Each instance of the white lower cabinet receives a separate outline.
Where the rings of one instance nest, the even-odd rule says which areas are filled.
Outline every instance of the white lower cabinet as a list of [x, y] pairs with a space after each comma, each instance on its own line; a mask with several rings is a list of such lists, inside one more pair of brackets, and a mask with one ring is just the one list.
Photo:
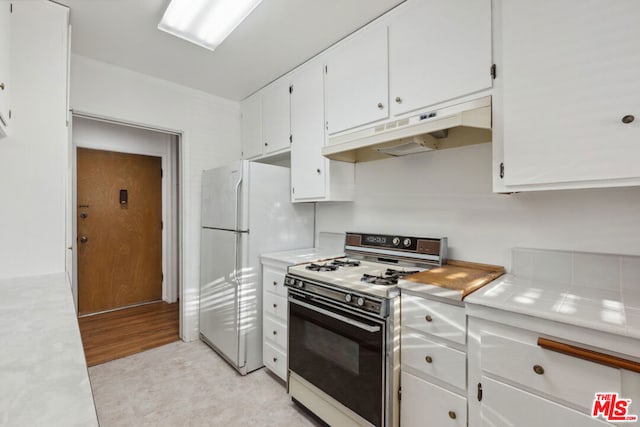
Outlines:
[[[483, 426], [500, 427], [505, 426], [534, 427], [601, 426], [610, 424], [600, 418], [592, 418], [591, 413], [596, 393], [617, 393], [619, 397], [636, 401], [640, 394], [640, 374], [594, 362], [583, 352], [579, 352], [580, 356], [566, 354], [543, 347], [545, 339], [560, 342], [582, 349], [606, 353], [606, 343], [597, 341], [603, 348], [594, 348], [594, 344], [575, 342], [577, 336], [589, 336], [588, 332], [568, 332], [568, 326], [527, 316], [526, 321], [521, 316], [508, 314], [505, 318], [509, 325], [470, 316], [468, 320], [468, 381], [469, 427]], [[632, 415], [640, 412], [633, 403], [630, 409]]]
[[566, 407], [554, 402], [497, 381], [484, 377], [482, 379], [483, 394], [481, 420], [481, 425], [488, 427], [510, 427], [514, 426], [523, 427], [558, 426], [567, 427], [589, 427], [606, 426], [608, 423]]
[[464, 307], [432, 300], [408, 293], [403, 288], [401, 299], [401, 393], [400, 407], [402, 427], [421, 426], [467, 426], [466, 369], [466, 324]]
[[430, 383], [418, 377], [403, 371], [401, 375], [402, 392], [401, 409], [401, 427], [423, 427], [429, 425], [441, 427], [456, 426], [462, 427], [467, 425], [467, 415], [466, 399], [462, 396]]
[[263, 291], [263, 362], [266, 367], [279, 377], [286, 381], [287, 366], [287, 341], [288, 337], [287, 320], [287, 290], [284, 286], [284, 281], [287, 270], [287, 265], [283, 263], [276, 263], [272, 261], [263, 259], [262, 275]]

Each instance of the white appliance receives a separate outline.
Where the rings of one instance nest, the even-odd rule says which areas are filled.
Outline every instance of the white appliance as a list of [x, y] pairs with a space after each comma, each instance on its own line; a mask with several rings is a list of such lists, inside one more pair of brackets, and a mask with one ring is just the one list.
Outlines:
[[301, 248], [313, 246], [314, 208], [311, 204], [290, 204], [290, 169], [242, 160], [214, 170], [203, 171], [202, 184], [201, 271], [200, 292], [200, 338], [244, 375], [263, 366], [262, 355], [262, 301], [261, 270], [259, 258], [261, 253]]

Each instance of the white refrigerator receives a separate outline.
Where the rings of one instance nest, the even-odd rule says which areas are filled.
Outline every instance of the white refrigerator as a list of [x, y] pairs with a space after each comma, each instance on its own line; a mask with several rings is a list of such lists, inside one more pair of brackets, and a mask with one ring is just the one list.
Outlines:
[[314, 206], [310, 204], [291, 204], [290, 199], [290, 170], [287, 168], [242, 160], [219, 168], [203, 171], [202, 184], [201, 273], [199, 318], [201, 339], [216, 351], [243, 375], [262, 367], [262, 277], [259, 257], [261, 253], [292, 249], [312, 247], [314, 235]]

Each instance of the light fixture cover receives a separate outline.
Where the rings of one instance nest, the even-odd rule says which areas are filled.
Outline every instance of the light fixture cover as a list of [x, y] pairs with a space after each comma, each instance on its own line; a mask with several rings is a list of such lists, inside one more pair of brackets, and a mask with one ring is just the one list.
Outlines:
[[262, 0], [171, 0], [158, 26], [159, 29], [208, 49], [213, 50], [260, 4]]

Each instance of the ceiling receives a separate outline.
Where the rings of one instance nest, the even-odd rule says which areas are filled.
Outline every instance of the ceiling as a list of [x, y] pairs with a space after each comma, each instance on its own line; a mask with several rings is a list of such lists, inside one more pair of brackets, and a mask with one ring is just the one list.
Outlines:
[[239, 101], [405, 0], [264, 0], [214, 52], [210, 51], [158, 30], [157, 26], [170, 0], [56, 0], [71, 8], [72, 40], [72, 52], [84, 56], [231, 99]]

